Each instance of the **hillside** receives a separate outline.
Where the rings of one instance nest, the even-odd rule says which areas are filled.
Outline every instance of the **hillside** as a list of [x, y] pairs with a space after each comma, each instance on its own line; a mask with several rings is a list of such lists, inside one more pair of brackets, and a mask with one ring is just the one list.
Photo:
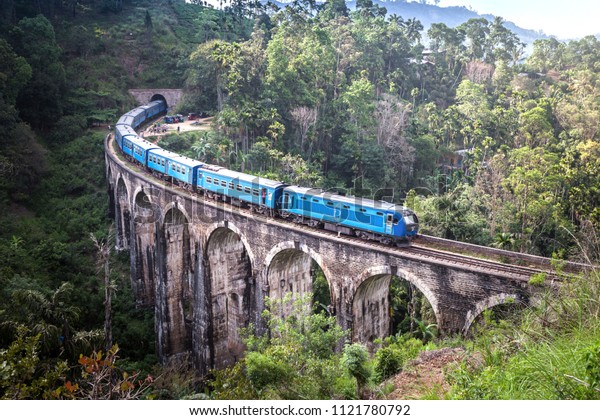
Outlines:
[[[414, 2], [373, 0], [373, 3], [387, 9], [387, 16], [395, 14], [404, 18], [405, 20], [415, 18], [421, 22], [424, 28], [423, 33], [423, 42], [427, 44], [426, 32], [433, 23], [443, 23], [450, 27], [455, 27], [471, 19], [480, 18], [485, 18], [492, 22], [495, 16], [488, 14], [481, 15], [476, 12], [465, 7], [442, 7], [431, 4], [423, 4]], [[533, 41], [537, 39], [544, 39], [549, 38], [549, 35], [530, 29], [520, 27], [509, 21], [505, 21], [505, 27], [515, 33], [523, 42], [527, 44], [526, 51], [531, 53]], [[346, 2], [349, 9], [354, 10], [356, 7], [356, 0], [350, 0]], [[281, 7], [285, 6], [286, 2], [273, 1]]]

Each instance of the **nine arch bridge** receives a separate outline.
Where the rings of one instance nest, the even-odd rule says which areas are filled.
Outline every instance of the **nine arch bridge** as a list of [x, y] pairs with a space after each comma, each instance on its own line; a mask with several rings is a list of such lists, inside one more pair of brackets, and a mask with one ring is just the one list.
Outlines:
[[289, 291], [294, 294], [312, 291], [312, 264], [317, 263], [325, 275], [331, 291], [331, 311], [341, 326], [350, 331], [353, 341], [367, 343], [390, 334], [390, 316], [389, 287], [392, 276], [401, 277], [419, 290], [431, 304], [441, 334], [466, 332], [475, 318], [485, 309], [506, 302], [527, 302], [534, 291], [528, 280], [535, 270], [467, 258], [455, 258], [438, 251], [428, 251], [417, 247], [394, 248], [337, 235], [250, 213], [222, 202], [212, 201], [172, 186], [151, 176], [141, 168], [127, 162], [117, 153], [110, 134], [104, 144], [110, 205], [117, 227], [117, 248], [130, 250], [132, 284], [137, 304], [154, 307], [158, 357], [161, 362], [190, 355], [201, 372], [231, 364], [244, 354], [238, 330], [252, 323], [261, 327], [265, 297], [280, 297]]

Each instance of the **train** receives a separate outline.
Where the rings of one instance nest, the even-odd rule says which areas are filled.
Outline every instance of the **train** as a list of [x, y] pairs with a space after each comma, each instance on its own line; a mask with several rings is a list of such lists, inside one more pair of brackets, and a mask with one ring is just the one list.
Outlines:
[[390, 245], [407, 246], [418, 235], [419, 225], [417, 215], [409, 208], [388, 202], [332, 193], [315, 188], [300, 187], [282, 182], [231, 170], [220, 166], [203, 162], [165, 150], [141, 137], [136, 130], [143, 124], [167, 111], [167, 104], [161, 100], [156, 100], [132, 110], [121, 116], [115, 126], [114, 137], [122, 153], [130, 160], [138, 164], [154, 175], [167, 180], [196, 194], [201, 194], [212, 199], [225, 201], [237, 206], [250, 209], [258, 213], [288, 220], [313, 227]]

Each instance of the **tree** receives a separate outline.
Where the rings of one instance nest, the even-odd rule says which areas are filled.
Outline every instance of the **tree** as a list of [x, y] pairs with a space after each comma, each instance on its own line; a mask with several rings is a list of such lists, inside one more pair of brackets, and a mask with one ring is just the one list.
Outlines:
[[368, 399], [366, 387], [370, 378], [372, 373], [367, 363], [369, 359], [367, 350], [365, 346], [361, 344], [347, 344], [344, 346], [343, 355], [341, 361], [342, 366], [356, 379], [357, 393], [359, 399]]
[[117, 286], [111, 281], [110, 255], [110, 251], [113, 245], [110, 240], [111, 236], [109, 234], [109, 240], [105, 241], [101, 241], [92, 233], [90, 237], [96, 249], [97, 257], [97, 264], [99, 269], [103, 271], [103, 281], [105, 293], [105, 298], [104, 302], [105, 308], [104, 331], [104, 347], [107, 351], [113, 347], [112, 312], [112, 298]]
[[4, 39], [0, 39], [0, 93], [1, 91], [0, 100], [10, 106], [14, 106], [20, 91], [27, 83], [30, 79], [32, 75], [32, 71], [31, 67], [23, 57], [16, 55], [10, 45]]
[[40, 335], [30, 335], [26, 328], [22, 327], [17, 332], [15, 340], [6, 348], [0, 349], [0, 398], [12, 400], [45, 399], [53, 399], [59, 396], [58, 390], [68, 369], [67, 363], [63, 361], [55, 361], [51, 363], [40, 358]]
[[484, 18], [471, 18], [466, 22], [458, 26], [458, 28], [464, 31], [467, 42], [467, 53], [470, 59], [480, 60], [489, 59], [490, 53], [490, 49], [488, 37], [490, 31], [489, 26], [489, 22]]
[[547, 39], [538, 39], [533, 42], [533, 51], [531, 55], [527, 60], [527, 66], [538, 72], [546, 72], [551, 69], [557, 69], [562, 68], [563, 62], [563, 56], [565, 52], [565, 44], [559, 41], [556, 38], [552, 37]]
[[63, 96], [66, 82], [64, 68], [60, 61], [61, 49], [57, 43], [53, 26], [44, 16], [39, 15], [34, 18], [23, 18], [15, 29], [14, 34], [17, 41], [16, 51], [27, 60], [32, 69], [32, 77], [28, 84], [20, 91], [17, 102], [21, 117], [36, 128], [49, 128], [61, 117], [63, 106]]
[[409, 123], [409, 118], [412, 108], [410, 105], [389, 94], [384, 94], [380, 100], [376, 102], [375, 117], [377, 124], [377, 142], [386, 150], [386, 159], [389, 165], [395, 172], [395, 178], [398, 182], [403, 179], [406, 183], [409, 174], [412, 169], [415, 157], [415, 148], [406, 140], [406, 133]]
[[57, 289], [47, 295], [42, 291], [30, 289], [20, 289], [13, 292], [13, 298], [16, 304], [15, 309], [21, 307], [23, 312], [17, 310], [15, 315], [21, 312], [25, 319], [14, 319], [17, 326], [22, 322], [30, 329], [33, 334], [42, 337], [43, 349], [46, 353], [54, 354], [66, 351], [71, 354], [76, 353], [79, 348], [78, 337], [72, 325], [79, 319], [80, 309], [69, 301], [70, 296], [74, 289], [72, 284], [65, 282]]
[[[211, 384], [214, 388], [213, 398], [220, 399], [261, 398], [268, 399], [323, 399], [332, 398], [339, 394], [338, 384], [342, 372], [339, 366], [339, 358], [334, 351], [346, 334], [331, 316], [321, 313], [316, 313], [311, 304], [312, 296], [308, 294], [301, 297], [286, 296], [283, 300], [269, 300], [265, 302], [266, 309], [263, 315], [269, 330], [267, 335], [258, 335], [250, 327], [246, 332], [247, 351], [243, 360], [237, 365], [220, 372], [215, 372], [216, 378]], [[284, 319], [279, 315], [291, 307], [291, 311]]]
[[[315, 124], [317, 117], [317, 110], [306, 107], [299, 107], [291, 110], [291, 115], [295, 122], [298, 124], [300, 133], [300, 149], [303, 153], [304, 149], [304, 145], [307, 134], [311, 126]], [[310, 150], [308, 154], [309, 159], [310, 157]]]

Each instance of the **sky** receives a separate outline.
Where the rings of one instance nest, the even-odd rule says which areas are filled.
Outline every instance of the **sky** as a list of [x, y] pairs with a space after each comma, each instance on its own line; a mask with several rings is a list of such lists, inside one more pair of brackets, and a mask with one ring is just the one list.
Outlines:
[[481, 14], [492, 14], [496, 16], [500, 16], [506, 20], [512, 22], [525, 29], [541, 30], [547, 35], [553, 35], [560, 39], [566, 39], [579, 38], [600, 33], [600, 0], [440, 0], [438, 5], [442, 7], [455, 6], [465, 6]]

